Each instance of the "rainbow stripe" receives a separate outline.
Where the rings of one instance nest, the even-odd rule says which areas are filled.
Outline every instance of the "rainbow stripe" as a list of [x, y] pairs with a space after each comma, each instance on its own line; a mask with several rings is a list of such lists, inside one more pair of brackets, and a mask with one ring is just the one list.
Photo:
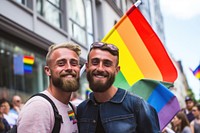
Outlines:
[[89, 95], [89, 94], [93, 91], [89, 88], [86, 88], [85, 94], [88, 99]]
[[24, 56], [23, 60], [24, 64], [28, 64], [33, 65], [34, 63], [34, 57], [30, 56]]
[[200, 80], [200, 65], [193, 71], [192, 71], [195, 77]]
[[124, 79], [122, 84], [125, 84], [130, 87], [139, 80], [144, 78], [148, 78], [156, 80], [170, 82], [174, 82], [177, 77], [177, 71], [174, 65], [164, 47], [159, 39], [151, 27], [143, 16], [137, 8], [134, 5], [120, 20], [106, 36], [101, 41], [114, 44], [119, 48], [120, 53], [119, 60], [119, 64], [121, 67], [121, 71], [118, 75], [116, 79], [117, 85], [121, 84], [122, 79]]
[[71, 122], [72, 120], [73, 124], [77, 123], [77, 121], [75, 117], [74, 111], [73, 110], [69, 110], [71, 111], [68, 111], [68, 115]]
[[32, 73], [32, 67], [34, 63], [34, 57], [30, 56], [24, 56], [23, 58], [24, 68], [24, 72], [27, 73]]
[[172, 87], [173, 86], [171, 83], [155, 81], [156, 80], [141, 79], [136, 83], [129, 89], [128, 90], [142, 97], [143, 98], [151, 105], [155, 108], [158, 114], [160, 126], [161, 130], [167, 125], [180, 109], [179, 103], [177, 99], [174, 95], [168, 88]]

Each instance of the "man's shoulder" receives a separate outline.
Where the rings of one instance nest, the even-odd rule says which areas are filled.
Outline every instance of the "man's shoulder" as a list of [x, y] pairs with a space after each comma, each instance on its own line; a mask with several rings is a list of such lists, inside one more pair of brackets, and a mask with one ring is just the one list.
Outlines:
[[47, 100], [40, 96], [33, 96], [35, 97], [31, 97], [25, 104], [19, 114], [18, 120], [17, 123], [18, 127], [19, 125], [20, 131], [21, 131], [25, 129], [24, 125], [32, 124], [31, 128], [37, 129], [35, 128], [41, 124], [41, 123], [46, 122], [53, 121], [54, 119], [54, 113], [50, 103]]
[[81, 110], [86, 107], [88, 102], [89, 102], [89, 99], [87, 99], [85, 100], [77, 106], [77, 113], [80, 109]]
[[[32, 97], [26, 102], [21, 111], [23, 112], [25, 110], [30, 110], [34, 112], [34, 111], [45, 110], [49, 110], [49, 108], [52, 108], [51, 105], [47, 100], [40, 96], [36, 96]], [[31, 110], [32, 109], [34, 110]]]

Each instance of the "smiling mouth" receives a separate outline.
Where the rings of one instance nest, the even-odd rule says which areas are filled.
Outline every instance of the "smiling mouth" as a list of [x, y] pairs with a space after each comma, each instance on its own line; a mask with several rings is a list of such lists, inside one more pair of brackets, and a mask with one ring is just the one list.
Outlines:
[[64, 74], [60, 76], [62, 77], [71, 78], [75, 78], [76, 75], [70, 74]]
[[96, 78], [102, 79], [100, 78], [106, 78], [107, 76], [106, 75], [98, 74], [97, 74], [92, 75]]

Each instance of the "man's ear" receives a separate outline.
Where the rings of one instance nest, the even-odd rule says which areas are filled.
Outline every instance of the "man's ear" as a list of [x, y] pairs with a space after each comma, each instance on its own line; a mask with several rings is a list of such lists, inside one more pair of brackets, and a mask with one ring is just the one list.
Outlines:
[[117, 75], [120, 70], [120, 66], [117, 66], [116, 69], [116, 73]]
[[47, 76], [51, 76], [51, 71], [49, 67], [50, 66], [45, 66], [44, 69]]
[[89, 65], [87, 61], [85, 64], [86, 72], [89, 66], [87, 65]]

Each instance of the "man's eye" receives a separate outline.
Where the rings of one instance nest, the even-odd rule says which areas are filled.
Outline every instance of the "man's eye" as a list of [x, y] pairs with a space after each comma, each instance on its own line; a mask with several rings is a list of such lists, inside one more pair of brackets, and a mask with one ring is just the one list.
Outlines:
[[107, 60], [103, 62], [104, 66], [108, 67], [112, 66], [113, 63], [111, 61], [107, 61]]
[[64, 64], [64, 62], [58, 62], [59, 67], [60, 66], [63, 66]]
[[70, 63], [72, 66], [78, 66], [78, 64], [79, 64], [77, 60], [71, 60]]
[[92, 65], [98, 65], [99, 64], [99, 60], [95, 59], [91, 61]]

